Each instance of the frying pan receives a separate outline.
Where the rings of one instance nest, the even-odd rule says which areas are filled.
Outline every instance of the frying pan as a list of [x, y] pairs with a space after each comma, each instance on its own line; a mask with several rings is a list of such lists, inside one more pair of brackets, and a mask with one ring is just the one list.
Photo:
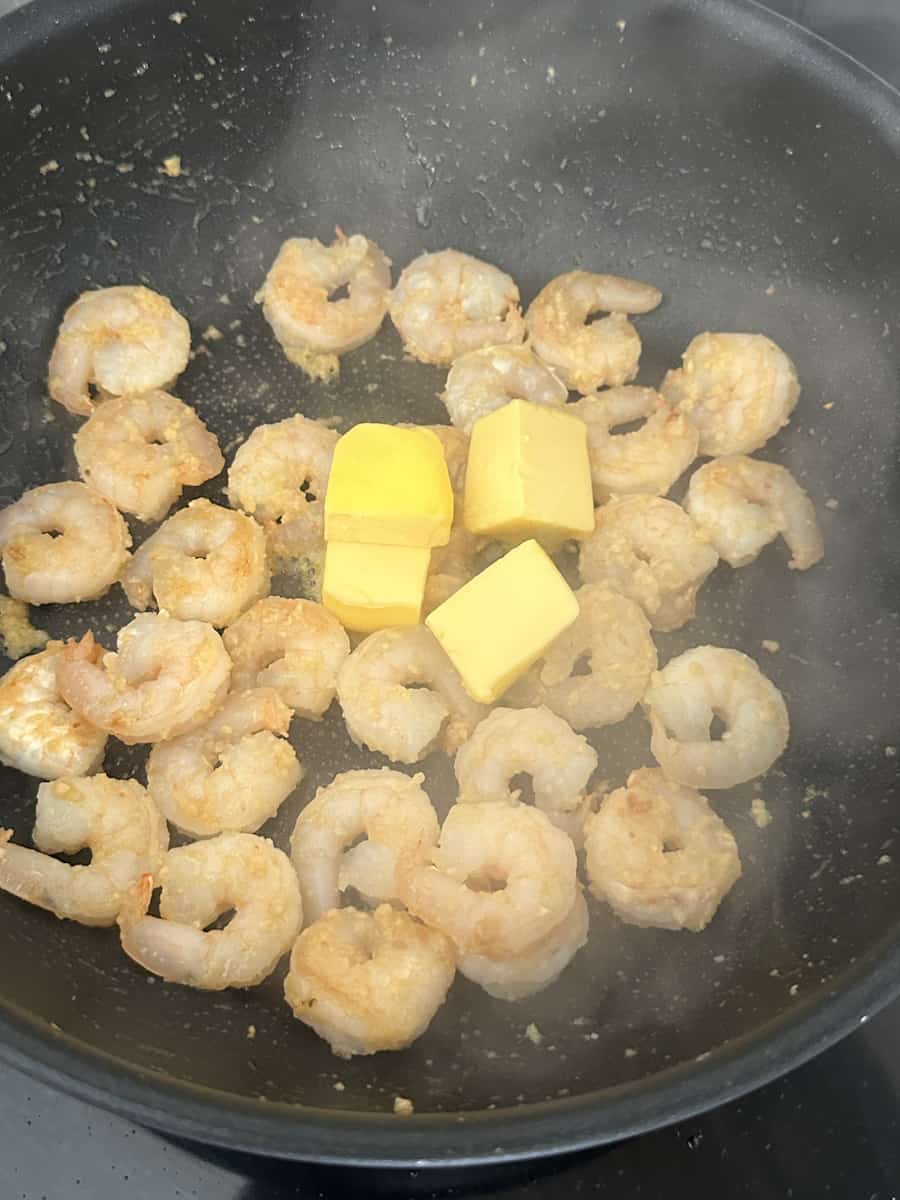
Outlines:
[[[899, 991], [900, 877], [896, 869], [898, 826], [898, 280], [900, 276], [900, 100], [854, 62], [765, 10], [727, 0], [414, 2], [36, 0], [0, 22], [0, 501], [73, 472], [72, 419], [45, 400], [45, 367], [60, 312], [82, 288], [142, 280], [166, 294], [191, 318], [198, 352], [178, 388], [229, 448], [255, 424], [300, 412], [344, 419], [441, 421], [439, 371], [404, 360], [392, 329], [347, 358], [338, 386], [311, 384], [279, 352], [251, 299], [282, 238], [295, 233], [328, 238], [335, 224], [373, 236], [399, 267], [420, 251], [455, 245], [512, 271], [527, 301], [548, 278], [575, 265], [649, 278], [666, 291], [664, 307], [643, 321], [642, 379], [654, 384], [695, 333], [707, 328], [764, 331], [794, 356], [805, 390], [792, 423], [762, 454], [789, 465], [816, 500], [829, 548], [823, 565], [793, 574], [774, 545], [746, 571], [720, 566], [701, 593], [698, 620], [658, 641], [661, 660], [701, 641], [732, 645], [757, 657], [788, 699], [794, 729], [788, 753], [764, 779], [713, 798], [740, 843], [745, 875], [702, 936], [627, 928], [594, 905], [591, 942], [556, 986], [516, 1006], [492, 1001], [460, 979], [427, 1035], [406, 1052], [343, 1063], [293, 1020], [280, 998], [280, 974], [254, 991], [204, 995], [148, 978], [119, 954], [114, 934], [82, 929], [0, 895], [0, 1052], [5, 1059], [88, 1099], [175, 1134], [278, 1155], [370, 1164], [460, 1162], [537, 1155], [619, 1138], [721, 1102], [814, 1055]], [[298, 722], [294, 739], [308, 771], [298, 795], [264, 831], [283, 841], [298, 809], [335, 770], [368, 763], [333, 712], [322, 724]], [[615, 782], [649, 759], [646, 723], [638, 716], [595, 737], [603, 774]], [[53, 634], [122, 624], [129, 614], [118, 593], [99, 605], [37, 614]], [[0, 820], [28, 838], [35, 785], [6, 770], [0, 781]], [[452, 797], [449, 764], [438, 754], [424, 764], [431, 793], [444, 809]], [[112, 775], [140, 771], [140, 756], [117, 746], [106, 763]], [[748, 814], [760, 795], [775, 819], [761, 831]], [[413, 1100], [415, 1116], [393, 1115], [396, 1095]], [[176, 178], [160, 169], [176, 153], [184, 167]], [[221, 478], [204, 491], [221, 500]]]

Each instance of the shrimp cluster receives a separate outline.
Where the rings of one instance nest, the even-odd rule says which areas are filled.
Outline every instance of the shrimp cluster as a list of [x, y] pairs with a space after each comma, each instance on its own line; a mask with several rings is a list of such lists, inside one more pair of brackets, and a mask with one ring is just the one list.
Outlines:
[[[657, 388], [636, 383], [643, 345], [631, 317], [653, 313], [663, 296], [651, 283], [580, 269], [550, 279], [523, 312], [517, 282], [497, 266], [451, 248], [415, 257], [392, 285], [390, 260], [371, 238], [338, 230], [330, 246], [304, 236], [285, 240], [255, 297], [285, 357], [307, 374], [301, 389], [338, 378], [341, 358], [366, 345], [389, 315], [408, 355], [447, 372], [422, 401], [440, 395], [451, 423], [429, 426], [441, 440], [456, 507], [447, 544], [432, 548], [423, 607], [428, 614], [501, 550], [466, 527], [464, 501], [470, 434], [480, 419], [516, 399], [566, 410], [584, 423], [596, 515], [592, 533], [558, 550], [558, 566], [572, 580], [579, 614], [491, 707], [478, 702], [425, 624], [351, 636], [323, 603], [279, 594], [282, 568], [323, 561], [325, 499], [338, 432], [288, 406], [286, 418], [246, 426], [228, 447], [227, 485], [177, 508], [183, 489], [210, 483], [227, 465], [215, 433], [170, 388], [189, 360], [190, 326], [163, 295], [131, 284], [83, 293], [65, 313], [49, 363], [49, 397], [85, 419], [73, 438], [80, 478], [36, 486], [0, 512], [0, 560], [16, 620], [29, 631], [14, 653], [32, 650], [0, 676], [0, 763], [37, 780], [32, 845], [0, 828], [0, 891], [74, 923], [116, 927], [123, 952], [135, 965], [172, 984], [210, 991], [256, 987], [287, 959], [284, 997], [295, 1017], [343, 1057], [403, 1049], [427, 1031], [459, 973], [497, 1001], [518, 1004], [553, 984], [577, 955], [595, 955], [590, 923], [599, 903], [623, 924], [697, 933], [708, 925], [742, 876], [739, 843], [707, 797], [764, 775], [786, 749], [791, 724], [782, 690], [746, 654], [720, 645], [697, 645], [659, 662], [656, 635], [683, 629], [704, 609], [701, 589], [720, 561], [741, 569], [781, 537], [796, 572], [820, 562], [825, 549], [813, 502], [787, 468], [750, 457], [787, 423], [801, 395], [795, 367], [783, 349], [761, 334], [700, 333]], [[96, 601], [118, 585], [136, 611], [106, 651], [99, 626], [61, 642], [28, 627], [26, 606]], [[613, 727], [635, 715], [654, 761], [609, 782]], [[145, 783], [101, 774], [110, 740], [148, 748]], [[347, 757], [317, 776], [315, 742], [326, 738], [337, 759], [342, 737]], [[126, 517], [158, 525], [133, 544]], [[441, 772], [455, 792], [448, 808], [437, 791]], [[170, 825], [185, 843], [169, 849]], [[89, 863], [64, 860], [88, 850]]]

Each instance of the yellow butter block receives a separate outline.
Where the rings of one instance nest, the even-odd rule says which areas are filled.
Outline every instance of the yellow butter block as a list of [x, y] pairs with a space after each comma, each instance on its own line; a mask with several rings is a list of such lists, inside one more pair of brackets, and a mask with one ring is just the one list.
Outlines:
[[427, 548], [395, 546], [329, 541], [326, 547], [322, 592], [322, 603], [349, 630], [366, 633], [389, 627], [419, 624], [431, 551]]
[[325, 536], [328, 541], [419, 547], [446, 545], [453, 518], [453, 495], [441, 442], [433, 432], [424, 428], [403, 428], [382, 424], [366, 423], [355, 426], [339, 439], [334, 454], [325, 501]]
[[533, 536], [554, 547], [569, 537], [583, 537], [594, 529], [594, 507], [585, 423], [560, 409], [516, 399], [477, 421], [472, 429], [468, 459], [464, 505], [464, 524], [471, 532], [517, 542]]
[[548, 555], [536, 541], [530, 540], [514, 548], [459, 589], [427, 617], [425, 621], [457, 669], [469, 694], [479, 702], [492, 703], [543, 654], [552, 641], [577, 619], [579, 609], [577, 599]]

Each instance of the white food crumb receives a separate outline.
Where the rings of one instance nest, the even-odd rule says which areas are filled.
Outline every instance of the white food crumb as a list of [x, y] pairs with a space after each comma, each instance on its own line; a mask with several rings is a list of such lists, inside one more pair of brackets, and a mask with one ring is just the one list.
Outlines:
[[764, 800], [760, 798], [754, 798], [751, 803], [750, 814], [758, 828], [762, 829], [769, 825], [772, 821], [773, 817], [766, 805]]
[[554, 82], [556, 75], [556, 71], [555, 67], [551, 65], [547, 67], [546, 74], [547, 82]]
[[134, 170], [134, 164], [127, 162], [119, 162], [116, 167], [117, 172], [121, 174], [128, 174]]
[[543, 1035], [540, 1031], [535, 1023], [531, 1021], [525, 1030], [525, 1036], [536, 1046], [540, 1045], [543, 1040]]
[[182, 173], [182, 161], [180, 155], [172, 155], [163, 160], [162, 166], [160, 170], [172, 178], [178, 178]]
[[56, 159], [49, 160], [39, 168], [40, 174], [45, 176], [49, 173], [59, 170], [60, 166]]
[[884, 748], [884, 753], [885, 757], [897, 757], [897, 747], [893, 745], [886, 745]]
[[624, 1054], [626, 1058], [631, 1058], [635, 1057], [638, 1053], [636, 1049], [630, 1047], [625, 1049]]
[[179, 26], [186, 19], [188, 14], [183, 11], [175, 11], [170, 14], [168, 19]]
[[337, 1081], [333, 1084], [333, 1088], [335, 1091], [342, 1092], [345, 1090], [345, 1084], [341, 1081]]
[[116, 94], [116, 89], [107, 87], [103, 92], [103, 96], [106, 98], [113, 98]]
[[775, 654], [781, 649], [779, 641], [768, 639], [763, 639], [761, 643], [762, 648], [766, 650], [768, 653]]
[[620, 33], [624, 33], [627, 23], [625, 19], [620, 18], [616, 22], [616, 27]]
[[877, 861], [877, 865], [882, 866], [891, 864], [892, 860], [890, 855], [886, 854], [882, 854]]
[[396, 1096], [393, 1103], [393, 1110], [395, 1114], [407, 1116], [414, 1113], [414, 1104], [410, 1099], [400, 1096]]
[[789, 994], [792, 996], [797, 996], [799, 989], [799, 985], [795, 983], [789, 989]]
[[46, 631], [36, 628], [30, 623], [27, 605], [23, 602], [6, 596], [0, 596], [0, 641], [3, 645], [7, 657], [13, 660], [17, 660], [32, 652], [43, 648], [49, 640], [49, 635]]
[[773, 284], [769, 284], [769, 286], [765, 289], [765, 293], [767, 296], [771, 296], [775, 294], [775, 287]]
[[825, 507], [833, 511], [839, 509], [839, 501], [834, 498], [828, 498], [825, 502]]
[[209, 325], [202, 333], [202, 338], [207, 341], [217, 341], [223, 338], [222, 332], [215, 325]]
[[469, 84], [471, 88], [475, 88], [478, 82], [478, 78], [477, 74], [472, 74], [470, 77]]
[[253, 1040], [256, 1036], [256, 1026], [253, 1024], [248, 1024], [246, 1036], [248, 1040]]

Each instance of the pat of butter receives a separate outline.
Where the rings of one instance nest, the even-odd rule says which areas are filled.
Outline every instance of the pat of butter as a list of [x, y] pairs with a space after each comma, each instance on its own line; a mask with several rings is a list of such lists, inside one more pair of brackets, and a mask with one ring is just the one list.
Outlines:
[[355, 426], [339, 439], [334, 453], [325, 500], [325, 538], [330, 541], [416, 547], [442, 546], [448, 542], [453, 516], [453, 495], [441, 441], [432, 431], [422, 428], [403, 428], [383, 424], [365, 423]]
[[389, 627], [415, 625], [419, 623], [431, 551], [427, 548], [379, 545], [330, 541], [326, 547], [322, 592], [322, 604], [349, 630], [366, 633]]
[[459, 589], [427, 617], [425, 621], [457, 669], [469, 694], [479, 702], [492, 703], [545, 652], [550, 643], [574, 622], [579, 612], [578, 600], [550, 558], [537, 542], [531, 539], [514, 548]]
[[468, 459], [464, 505], [464, 524], [471, 532], [516, 542], [532, 537], [554, 547], [567, 538], [585, 536], [594, 529], [594, 509], [586, 426], [582, 420], [557, 408], [517, 399], [478, 420], [472, 430]]

